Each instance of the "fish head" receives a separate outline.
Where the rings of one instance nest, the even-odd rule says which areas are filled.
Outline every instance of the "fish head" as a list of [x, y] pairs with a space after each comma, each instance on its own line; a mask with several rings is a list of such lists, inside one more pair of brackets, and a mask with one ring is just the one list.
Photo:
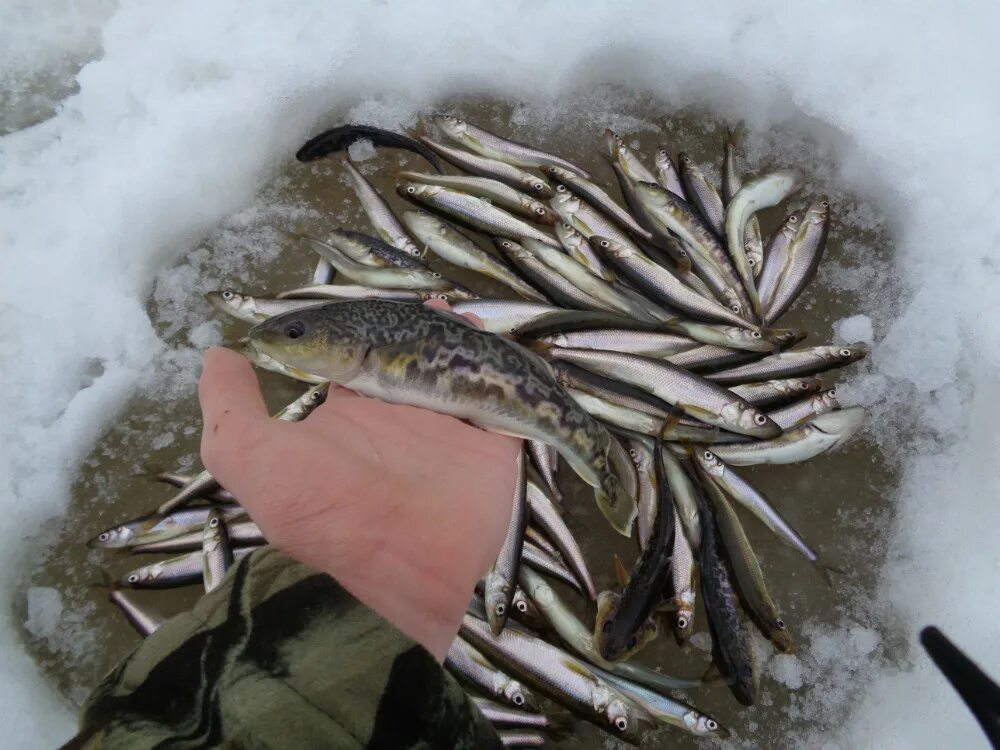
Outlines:
[[437, 127], [449, 135], [455, 137], [463, 135], [468, 129], [467, 123], [463, 120], [452, 115], [444, 114], [436, 114], [432, 116], [432, 120]]
[[212, 306], [221, 311], [227, 313], [247, 322], [258, 322], [266, 318], [255, 312], [255, 301], [252, 296], [229, 290], [211, 291], [205, 294], [205, 298]]
[[126, 587], [142, 587], [150, 584], [156, 581], [162, 575], [163, 567], [161, 563], [156, 563], [138, 568], [124, 575], [117, 580], [118, 585]]
[[805, 425], [805, 429], [818, 431], [836, 438], [830, 449], [831, 450], [838, 447], [847, 441], [860, 427], [866, 415], [865, 409], [859, 406], [855, 406], [819, 415], [815, 417]]
[[759, 438], [765, 439], [777, 437], [782, 433], [781, 427], [771, 419], [768, 415], [744, 401], [740, 400], [726, 405], [720, 410], [719, 415], [727, 428], [733, 431]]
[[720, 738], [727, 738], [731, 733], [715, 720], [693, 709], [684, 713], [682, 720], [686, 728], [693, 734], [700, 736], [706, 736]]
[[654, 159], [654, 164], [657, 169], [666, 169], [674, 166], [669, 153], [664, 147], [657, 150]]
[[552, 178], [561, 182], [571, 180], [576, 176], [570, 171], [558, 166], [549, 164], [540, 166], [539, 170], [548, 177]]
[[804, 225], [820, 225], [825, 223], [829, 217], [829, 197], [825, 194], [819, 196], [809, 207], [806, 212], [802, 221]]
[[743, 305], [735, 289], [728, 287], [724, 290], [725, 304], [734, 314], [742, 316], [743, 315], [744, 309]]
[[503, 683], [498, 691], [498, 695], [502, 695], [509, 702], [519, 708], [532, 711], [538, 711], [540, 707], [538, 702], [530, 690], [516, 680], [511, 679]]
[[618, 615], [622, 600], [621, 595], [606, 590], [598, 596], [597, 614], [595, 623], [594, 644], [601, 656], [608, 661], [618, 661], [629, 658], [641, 649], [657, 636], [658, 629], [654, 620], [648, 618], [633, 632]]
[[[571, 216], [578, 211], [581, 205], [581, 200], [570, 191], [566, 189], [564, 185], [559, 185], [550, 200], [550, 204], [555, 212], [564, 220], [572, 225]], [[558, 189], [561, 186], [562, 190]]]
[[512, 602], [513, 611], [512, 614], [521, 622], [527, 625], [538, 632], [547, 629], [547, 621], [543, 616], [532, 600], [525, 593], [522, 589], [516, 588]]
[[411, 200], [431, 200], [445, 189], [440, 186], [427, 184], [405, 179], [397, 182], [396, 189], [397, 193], [403, 198]]
[[519, 194], [519, 201], [526, 211], [531, 213], [532, 217], [535, 222], [550, 226], [557, 224], [559, 217], [552, 209], [540, 201], [530, 196]]
[[510, 613], [509, 608], [512, 603], [514, 585], [492, 569], [485, 578], [484, 599], [487, 621], [494, 635], [499, 635], [503, 628]]
[[675, 597], [673, 601], [676, 611], [672, 619], [671, 623], [677, 645], [684, 645], [690, 637], [693, 632], [693, 627], [695, 616], [695, 609], [692, 595], [689, 593]]
[[595, 706], [601, 710], [608, 725], [615, 735], [626, 741], [634, 744], [638, 743], [644, 733], [655, 727], [655, 721], [645, 709], [619, 692], [601, 683], [594, 691], [593, 696]]
[[699, 465], [705, 472], [714, 477], [721, 477], [725, 471], [725, 464], [715, 454], [708, 450], [695, 452], [695, 456], [698, 461]]
[[93, 548], [122, 548], [128, 546], [130, 542], [136, 535], [138, 528], [132, 524], [123, 524], [118, 526], [112, 527], [103, 531], [88, 541], [87, 546]]
[[634, 248], [610, 238], [602, 237], [595, 235], [592, 239], [592, 244], [600, 252], [608, 257], [621, 259], [630, 257], [636, 254]]
[[837, 397], [837, 393], [834, 387], [820, 393], [813, 397], [815, 403], [814, 408], [818, 411], [831, 411], [840, 408], [840, 404]]
[[717, 330], [725, 337], [728, 346], [750, 351], [770, 351], [774, 345], [757, 329], [748, 329], [738, 326], [718, 326]]
[[791, 635], [787, 630], [784, 621], [779, 618], [770, 623], [769, 636], [772, 643], [779, 652], [789, 654], [795, 652], [795, 644]]
[[560, 242], [565, 247], [575, 247], [585, 240], [582, 234], [576, 230], [572, 224], [566, 221], [556, 212], [557, 220], [554, 225], [556, 235]]
[[518, 259], [529, 259], [534, 257], [533, 254], [520, 244], [512, 240], [501, 238], [494, 238], [494, 243], [500, 252], [506, 256]]
[[277, 315], [250, 329], [249, 338], [253, 349], [287, 366], [339, 383], [347, 382], [356, 375], [372, 342], [365, 334], [363, 307], [354, 301], [330, 303]]
[[869, 348], [864, 342], [859, 342], [848, 345], [837, 347], [830, 347], [834, 350], [834, 355], [839, 362], [843, 365], [851, 364], [865, 358], [869, 352]]
[[773, 380], [769, 382], [776, 390], [784, 394], [793, 395], [803, 395], [816, 392], [821, 388], [822, 384], [821, 379], [814, 377], [807, 377], [803, 378], [792, 378], [785, 380]]
[[603, 134], [603, 142], [607, 153], [609, 157], [614, 158], [617, 154], [620, 147], [624, 147], [624, 141], [619, 135], [609, 128], [606, 128]]

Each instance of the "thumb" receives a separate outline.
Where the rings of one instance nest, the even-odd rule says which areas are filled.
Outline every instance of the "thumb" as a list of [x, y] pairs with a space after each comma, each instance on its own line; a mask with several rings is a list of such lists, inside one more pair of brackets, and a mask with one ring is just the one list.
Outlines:
[[256, 376], [249, 362], [241, 355], [229, 349], [215, 347], [206, 351], [203, 356], [203, 369], [199, 383], [199, 397], [203, 420], [203, 429], [201, 449], [203, 460], [210, 471], [216, 471], [207, 465], [213, 462], [212, 457], [223, 455], [222, 445], [230, 447], [249, 436], [258, 434], [260, 426], [268, 424], [268, 415]]

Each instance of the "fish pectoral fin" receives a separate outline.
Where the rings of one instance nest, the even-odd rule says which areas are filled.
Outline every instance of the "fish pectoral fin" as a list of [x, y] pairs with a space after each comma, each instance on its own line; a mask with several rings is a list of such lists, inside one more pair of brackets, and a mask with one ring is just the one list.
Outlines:
[[618, 555], [616, 553], [613, 558], [616, 577], [619, 583], [623, 588], [627, 587], [630, 581], [630, 574], [625, 567]]
[[564, 667], [572, 672], [590, 680], [596, 679], [596, 676], [575, 659], [567, 655], [559, 658], [560, 661]]

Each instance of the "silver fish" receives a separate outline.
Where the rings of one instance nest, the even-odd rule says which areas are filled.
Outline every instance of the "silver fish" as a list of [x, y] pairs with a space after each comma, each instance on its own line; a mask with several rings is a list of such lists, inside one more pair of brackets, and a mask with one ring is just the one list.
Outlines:
[[494, 244], [505, 258], [536, 286], [544, 290], [549, 297], [565, 307], [596, 311], [616, 312], [615, 308], [597, 300], [574, 284], [561, 273], [544, 262], [538, 255], [521, 244], [510, 239], [496, 238]]
[[527, 491], [526, 456], [523, 448], [518, 454], [513, 507], [504, 541], [501, 547], [496, 561], [485, 576], [484, 597], [488, 622], [494, 634], [499, 634], [503, 629], [512, 607], [513, 594], [516, 586], [518, 569], [520, 564], [527, 517], [526, 495]]
[[207, 292], [205, 299], [217, 309], [245, 322], [256, 323], [266, 319], [274, 315], [304, 308], [322, 302], [315, 300], [289, 299], [275, 299], [259, 298], [229, 290]]
[[522, 167], [539, 167], [545, 164], [557, 165], [585, 178], [590, 176], [588, 172], [564, 159], [524, 144], [509, 140], [450, 115], [439, 114], [433, 117], [434, 123], [453, 141], [484, 156]]
[[625, 352], [652, 357], [665, 357], [699, 347], [699, 343], [683, 335], [653, 331], [608, 328], [590, 329], [542, 336], [539, 340], [559, 346], [573, 348], [596, 349]]
[[640, 549], [644, 549], [647, 545], [658, 508], [659, 500], [659, 489], [657, 484], [654, 466], [654, 447], [653, 442], [648, 440], [632, 439], [629, 443], [629, 454], [634, 463], [639, 480], [637, 531]]
[[545, 180], [506, 162], [486, 157], [460, 149], [450, 147], [420, 135], [418, 140], [453, 164], [473, 174], [495, 179], [522, 190], [540, 198], [550, 198], [554, 192]]
[[660, 458], [664, 475], [672, 494], [680, 523], [685, 535], [693, 550], [697, 551], [700, 547], [701, 541], [701, 530], [697, 504], [696, 492], [687, 471], [682, 466], [679, 459], [669, 450], [660, 450]]
[[554, 502], [537, 483], [529, 479], [527, 489], [527, 499], [533, 520], [548, 534], [560, 551], [564, 560], [591, 600], [596, 599], [596, 590], [583, 553], [573, 535], [564, 522]]
[[[741, 127], [736, 129], [727, 129], [724, 141], [724, 158], [722, 170], [722, 197], [724, 204], [728, 204], [742, 186], [742, 180], [736, 163], [738, 143], [743, 131]], [[756, 215], [751, 218], [744, 235], [744, 245], [747, 261], [752, 270], [755, 280], [761, 276], [763, 268], [764, 252], [761, 229]], [[758, 286], [758, 291], [764, 310], [763, 296]]]
[[210, 592], [218, 587], [226, 573], [233, 564], [233, 551], [223, 516], [217, 509], [213, 509], [208, 515], [203, 532], [202, 558], [203, 562], [203, 582], [206, 593]]
[[592, 273], [608, 282], [614, 282], [617, 278], [615, 273], [592, 247], [586, 237], [574, 228], [573, 225], [560, 219], [555, 223], [555, 232], [558, 240], [568, 254], [582, 264]]
[[837, 346], [820, 346], [799, 350], [788, 351], [766, 357], [755, 362], [709, 374], [704, 377], [714, 382], [726, 385], [732, 385], [763, 380], [806, 376], [845, 366], [864, 358], [868, 352], [868, 348], [863, 342], [849, 345]]
[[817, 416], [805, 423], [786, 432], [778, 438], [756, 442], [713, 446], [713, 452], [727, 464], [742, 466], [765, 464], [786, 464], [807, 460], [823, 453], [829, 452], [844, 444], [860, 428], [865, 416], [865, 410], [861, 407], [850, 407]]
[[485, 199], [502, 208], [529, 220], [548, 225], [554, 225], [558, 220], [558, 216], [543, 202], [521, 191], [495, 179], [474, 176], [408, 172], [399, 172], [399, 178], [426, 184], [436, 185], [466, 193]]
[[[675, 500], [674, 507], [670, 508], [675, 515], [675, 531], [672, 544], [671, 567], [671, 582], [672, 590], [671, 603], [673, 608], [672, 619], [672, 627], [678, 644], [683, 645], [688, 639], [693, 631], [696, 598], [694, 586], [694, 577], [695, 569], [693, 551], [682, 524]], [[660, 451], [660, 456], [671, 455], [667, 452]]]
[[322, 284], [318, 284], [284, 291], [277, 294], [275, 298], [279, 300], [290, 299], [318, 299], [322, 300], [339, 299], [389, 299], [394, 301], [413, 302], [418, 302], [434, 299], [448, 300], [458, 298], [453, 296], [446, 290], [433, 291], [396, 289], [385, 289], [369, 286], [341, 284], [336, 285]]
[[481, 320], [485, 329], [490, 332], [503, 335], [513, 334], [517, 329], [531, 321], [539, 319], [549, 314], [561, 312], [561, 308], [548, 304], [517, 300], [481, 299], [457, 302], [451, 306], [452, 311], [458, 314], [474, 314]]
[[546, 739], [544, 735], [537, 732], [533, 732], [521, 730], [498, 730], [497, 734], [503, 747], [519, 748], [542, 747], [546, 744]]
[[528, 452], [546, 490], [556, 501], [561, 503], [562, 495], [556, 480], [556, 476], [558, 461], [558, 454], [549, 446], [539, 441], [530, 440], [526, 442]]
[[[191, 551], [202, 548], [203, 542], [203, 530], [189, 532], [166, 540], [138, 544], [131, 548], [131, 554], [158, 553], [174, 553]], [[226, 522], [226, 529], [230, 542], [234, 547], [241, 546], [259, 546], [267, 542], [257, 524], [249, 520], [231, 520]]]
[[829, 389], [820, 393], [792, 403], [778, 409], [768, 412], [769, 416], [784, 429], [791, 429], [800, 425], [816, 416], [830, 412], [840, 408], [835, 389]]
[[678, 171], [666, 148], [661, 147], [657, 152], [654, 161], [656, 172], [656, 182], [664, 188], [683, 200], [690, 202], [685, 190]]
[[534, 727], [541, 729], [546, 729], [552, 727], [552, 721], [543, 713], [534, 713], [508, 708], [489, 699], [472, 696], [471, 700], [479, 710], [491, 723], [501, 726]]
[[417, 239], [432, 250], [437, 256], [453, 265], [477, 272], [504, 284], [526, 299], [538, 302], [546, 302], [545, 296], [524, 282], [505, 265], [483, 250], [475, 243], [456, 229], [437, 217], [424, 211], [407, 211], [402, 214], [404, 223]]
[[795, 301], [814, 276], [824, 251], [830, 223], [829, 202], [827, 196], [822, 196], [806, 210], [803, 222], [795, 239], [788, 248], [786, 262], [780, 273], [771, 302], [765, 310], [764, 318], [765, 322], [777, 320]]
[[481, 652], [461, 637], [456, 636], [450, 647], [444, 663], [451, 671], [490, 694], [499, 698], [516, 707], [538, 712], [540, 704], [530, 689], [492, 664]]
[[767, 247], [762, 270], [757, 283], [758, 292], [762, 307], [765, 311], [770, 307], [777, 284], [788, 258], [788, 252], [797, 235], [805, 214], [805, 211], [797, 211], [788, 215], [772, 236]]
[[[155, 589], [179, 587], [199, 582], [203, 579], [204, 572], [203, 555], [201, 551], [194, 551], [134, 569], [118, 579], [118, 585], [130, 588], [150, 588]], [[237, 548], [233, 553], [234, 561], [240, 560], [254, 551], [256, 547]]]
[[628, 742], [636, 743], [644, 730], [652, 727], [652, 720], [648, 713], [598, 677], [584, 662], [537, 638], [513, 629], [507, 629], [498, 636], [492, 636], [486, 623], [466, 614], [459, 633], [502, 665], [517, 672], [552, 699]]
[[730, 390], [758, 408], [779, 406], [807, 395], [817, 393], [822, 386], [822, 382], [819, 378], [808, 377], [806, 378], [797, 378], [779, 379], [742, 384], [730, 387]]
[[601, 352], [596, 350], [564, 349], [553, 347], [545, 353], [553, 359], [567, 361], [612, 378], [617, 378], [641, 387], [670, 404], [675, 405], [691, 416], [733, 432], [763, 438], [780, 435], [780, 428], [764, 414], [731, 392], [668, 362], [617, 352]]
[[157, 613], [138, 604], [124, 591], [118, 585], [107, 573], [102, 571], [104, 580], [103, 587], [106, 591], [108, 600], [120, 609], [132, 627], [143, 637], [149, 636], [158, 629], [166, 619]]
[[719, 236], [723, 236], [725, 211], [722, 199], [717, 190], [690, 156], [682, 152], [678, 156], [681, 177], [687, 194], [710, 228]]
[[393, 213], [390, 207], [361, 173], [354, 166], [348, 158], [343, 163], [351, 184], [364, 210], [377, 233], [385, 242], [414, 257], [419, 257], [421, 253]]
[[[172, 539], [193, 531], [200, 531], [207, 519], [212, 506], [200, 506], [180, 509], [166, 515], [153, 514], [140, 517], [106, 529], [89, 541], [88, 546], [96, 548], [117, 549]], [[246, 512], [240, 505], [230, 503], [216, 506], [221, 510], [228, 521], [245, 516]]]
[[652, 234], [642, 227], [629, 212], [617, 204], [603, 188], [587, 179], [579, 176], [570, 171], [554, 165], [544, 165], [540, 168], [544, 174], [560, 183], [556, 190], [569, 190], [581, 196], [594, 206], [616, 221], [625, 230], [644, 240], [653, 240]]
[[799, 189], [802, 184], [802, 175], [793, 170], [780, 170], [750, 180], [735, 194], [726, 208], [725, 229], [726, 244], [746, 291], [750, 298], [754, 313], [760, 320], [763, 316], [763, 312], [756, 288], [753, 272], [748, 262], [744, 246], [744, 240], [747, 224], [754, 213], [762, 209], [777, 205]]
[[526, 539], [523, 548], [522, 562], [534, 569], [560, 581], [580, 592], [584, 593], [583, 587], [574, 574], [559, 560], [552, 556], [530, 540]]

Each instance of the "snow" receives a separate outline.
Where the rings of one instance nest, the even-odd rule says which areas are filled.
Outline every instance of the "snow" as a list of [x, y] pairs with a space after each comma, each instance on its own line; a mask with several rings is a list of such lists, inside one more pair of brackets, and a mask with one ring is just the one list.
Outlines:
[[348, 151], [351, 160], [355, 162], [360, 162], [368, 160], [376, 156], [376, 150], [372, 142], [368, 139], [362, 139], [353, 143], [349, 146]]
[[[920, 627], [935, 622], [994, 675], [1000, 675], [998, 582], [994, 534], [1000, 520], [997, 419], [1000, 357], [1000, 215], [995, 210], [1000, 157], [994, 144], [1000, 114], [994, 78], [1000, 54], [992, 37], [1000, 7], [986, 2], [963, 4], [960, 12], [936, 3], [847, 2], [819, 11], [792, 12], [779, 1], [736, 5], [714, 0], [680, 9], [653, 2], [500, 4], [260, 3], [50, 2], [8, 2], [0, 14], [0, 88], [4, 96], [3, 131], [50, 119], [0, 139], [0, 410], [0, 499], [5, 531], [0, 556], [0, 597], [10, 602], [33, 559], [30, 532], [64, 511], [76, 466], [145, 375], [154, 356], [193, 378], [198, 357], [180, 351], [167, 356], [145, 309], [153, 283], [166, 300], [200, 280], [166, 268], [202, 236], [245, 207], [282, 162], [331, 115], [396, 128], [450, 94], [484, 94], [542, 105], [571, 90], [583, 101], [598, 83], [657, 95], [677, 108], [697, 106], [728, 122], [743, 119], [752, 133], [807, 132], [831, 167], [830, 181], [867, 197], [892, 219], [893, 261], [820, 274], [821, 282], [859, 293], [865, 316], [841, 321], [838, 335], [871, 339], [870, 320], [879, 321], [870, 370], [844, 385], [854, 401], [872, 405], [871, 436], [903, 468], [888, 562], [880, 577], [881, 614], [912, 644]], [[901, 669], [885, 669], [877, 634], [864, 624], [847, 623], [802, 645], [803, 681], [832, 687], [810, 713], [820, 721], [835, 704], [851, 713], [827, 729], [822, 744], [844, 747], [982, 747], [979, 729], [918, 649]], [[72, 733], [72, 713], [47, 685], [19, 643], [18, 624], [5, 621], [0, 629], [0, 711], [10, 747], [52, 747]], [[902, 304], [892, 316], [878, 292], [885, 277], [904, 289]], [[49, 593], [26, 593], [36, 599], [34, 627], [43, 628], [55, 606]], [[920, 434], [899, 438], [904, 413], [920, 413]], [[217, 340], [218, 329], [208, 325], [190, 333], [196, 346]]]
[[60, 594], [56, 589], [45, 587], [31, 587], [26, 591], [27, 605], [27, 618], [24, 624], [26, 630], [37, 638], [50, 638], [56, 636], [63, 613], [63, 606]]
[[868, 315], [858, 314], [837, 321], [834, 325], [835, 336], [840, 341], [846, 343], [862, 342], [870, 344], [874, 339], [874, 332], [872, 320]]

